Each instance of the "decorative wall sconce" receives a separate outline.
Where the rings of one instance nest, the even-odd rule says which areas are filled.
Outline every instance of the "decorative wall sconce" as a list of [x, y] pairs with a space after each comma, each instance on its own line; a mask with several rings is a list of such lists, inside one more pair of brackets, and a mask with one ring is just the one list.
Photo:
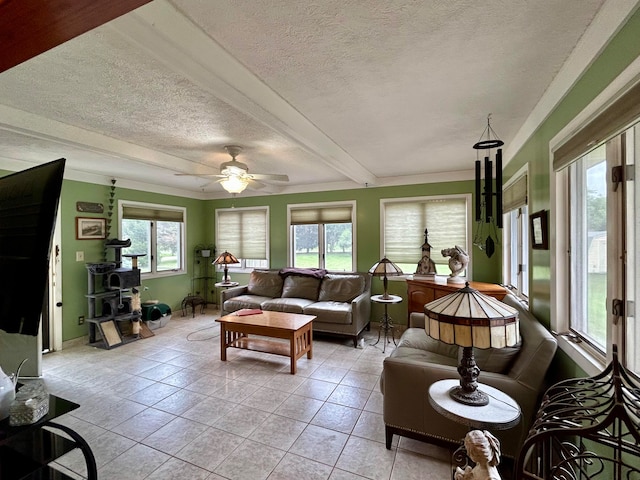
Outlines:
[[[496, 243], [500, 243], [497, 228], [503, 228], [502, 195], [502, 148], [504, 142], [499, 139], [490, 125], [491, 113], [487, 118], [487, 125], [479, 141], [472, 146], [477, 152], [475, 166], [475, 219], [477, 224], [476, 233], [472, 244], [485, 251], [489, 258], [494, 254]], [[495, 182], [495, 191], [493, 181], [493, 163], [491, 159], [491, 149], [496, 149], [495, 160], [496, 167]], [[482, 163], [479, 150], [489, 150], [484, 157], [484, 190], [482, 186]], [[496, 203], [495, 216], [493, 206], [493, 199], [495, 195]], [[489, 230], [485, 239], [485, 223]]]

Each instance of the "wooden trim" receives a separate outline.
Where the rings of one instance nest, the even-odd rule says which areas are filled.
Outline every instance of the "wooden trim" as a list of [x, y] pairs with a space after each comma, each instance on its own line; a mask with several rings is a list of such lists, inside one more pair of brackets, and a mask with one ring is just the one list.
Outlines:
[[4, 50], [0, 59], [0, 72], [7, 70], [27, 60], [150, 2], [152, 0], [111, 0], [107, 1], [85, 0], [0, 0], [0, 44]]

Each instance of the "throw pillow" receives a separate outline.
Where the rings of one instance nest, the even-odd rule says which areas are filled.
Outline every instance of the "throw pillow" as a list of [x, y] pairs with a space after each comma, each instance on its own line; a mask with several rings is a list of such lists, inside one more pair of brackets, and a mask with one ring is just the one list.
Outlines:
[[320, 292], [318, 297], [318, 301], [350, 302], [363, 292], [364, 284], [364, 280], [361, 276], [355, 275], [340, 275], [328, 274], [323, 278], [320, 288]]

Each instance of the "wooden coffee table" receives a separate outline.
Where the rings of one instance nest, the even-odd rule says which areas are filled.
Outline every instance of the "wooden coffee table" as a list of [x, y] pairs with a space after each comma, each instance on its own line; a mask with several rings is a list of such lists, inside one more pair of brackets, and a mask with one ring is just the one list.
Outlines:
[[[310, 315], [296, 314], [281, 312], [264, 311], [259, 314], [240, 316], [232, 313], [216, 320], [221, 326], [220, 342], [221, 350], [221, 360], [226, 362], [226, 351], [228, 347], [232, 347], [288, 356], [291, 360], [291, 375], [296, 373], [296, 361], [306, 353], [308, 359], [312, 359], [312, 321], [317, 317]], [[289, 339], [289, 344], [262, 338], [250, 338], [249, 334], [267, 337]]]

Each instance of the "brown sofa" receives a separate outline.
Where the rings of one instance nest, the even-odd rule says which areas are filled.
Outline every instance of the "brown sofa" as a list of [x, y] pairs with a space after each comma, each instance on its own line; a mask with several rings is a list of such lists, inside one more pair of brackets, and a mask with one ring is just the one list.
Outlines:
[[[394, 352], [385, 360], [380, 385], [383, 396], [383, 414], [386, 432], [386, 446], [390, 449], [394, 434], [451, 446], [460, 446], [468, 428], [442, 416], [433, 409], [428, 400], [428, 389], [431, 384], [442, 379], [459, 378], [456, 368], [458, 363], [458, 348], [427, 337], [424, 328], [424, 314], [411, 313], [410, 327], [403, 334]], [[500, 440], [503, 454], [515, 458], [527, 434], [545, 387], [545, 375], [556, 350], [556, 340], [521, 303], [515, 296], [508, 294], [502, 301], [518, 309], [522, 341], [521, 348], [474, 350], [476, 361], [481, 370], [478, 381], [503, 391], [519, 403], [522, 413], [522, 420], [516, 427], [501, 431], [492, 431]]]
[[314, 315], [318, 318], [313, 321], [313, 331], [352, 337], [355, 347], [362, 331], [369, 325], [371, 308], [370, 300], [371, 290], [371, 278], [369, 274], [353, 272], [349, 273], [315, 272], [313, 276], [305, 273], [297, 274], [293, 269], [279, 270], [254, 270], [247, 285], [230, 288], [222, 292], [222, 315], [246, 308]]

